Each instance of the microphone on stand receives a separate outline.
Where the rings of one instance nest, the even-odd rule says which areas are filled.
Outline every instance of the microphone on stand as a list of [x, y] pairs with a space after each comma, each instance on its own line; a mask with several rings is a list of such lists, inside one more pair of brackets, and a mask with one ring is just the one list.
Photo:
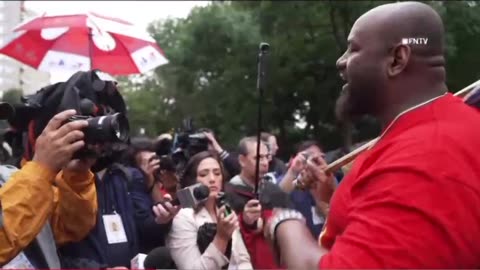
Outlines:
[[270, 47], [269, 43], [262, 42], [259, 46], [257, 69], [257, 89], [259, 93], [258, 99], [257, 132], [256, 136], [257, 138], [256, 160], [255, 181], [254, 193], [258, 199], [258, 193], [260, 177], [259, 173], [260, 167], [260, 146], [261, 142], [262, 122], [262, 110], [264, 95], [264, 91], [266, 82], [267, 64], [267, 58]]

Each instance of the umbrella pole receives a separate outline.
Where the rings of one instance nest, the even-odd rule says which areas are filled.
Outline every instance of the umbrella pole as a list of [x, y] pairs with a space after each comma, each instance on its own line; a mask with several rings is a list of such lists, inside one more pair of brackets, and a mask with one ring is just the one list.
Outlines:
[[93, 35], [92, 28], [89, 28], [89, 38], [88, 42], [89, 46], [89, 54], [90, 70], [93, 70], [93, 39]]

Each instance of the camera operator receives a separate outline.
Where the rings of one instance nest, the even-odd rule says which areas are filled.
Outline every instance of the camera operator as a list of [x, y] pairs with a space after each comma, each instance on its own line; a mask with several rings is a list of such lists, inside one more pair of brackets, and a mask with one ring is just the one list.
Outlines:
[[95, 217], [97, 209], [95, 189], [92, 172], [89, 170], [94, 160], [71, 160], [74, 153], [84, 146], [84, 134], [81, 130], [87, 125], [87, 121], [77, 121], [64, 124], [66, 120], [75, 114], [75, 110], [68, 110], [55, 115], [48, 123], [36, 140], [33, 161], [24, 160], [22, 168], [17, 171], [14, 167], [0, 166], [2, 182], [8, 181], [0, 188], [1, 211], [0, 222], [0, 265], [6, 268], [61, 268], [56, 250], [55, 242], [59, 245], [74, 241], [78, 241], [87, 235], [95, 223]]

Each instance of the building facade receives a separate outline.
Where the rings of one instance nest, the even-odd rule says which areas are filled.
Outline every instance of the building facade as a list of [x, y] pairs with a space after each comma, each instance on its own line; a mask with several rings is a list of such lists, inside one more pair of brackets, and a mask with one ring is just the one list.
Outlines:
[[[5, 55], [0, 55], [0, 97], [3, 96], [3, 93], [11, 89], [21, 89], [24, 95], [31, 94], [50, 83], [50, 75], [49, 73], [36, 70], [17, 61]], [[12, 30], [23, 21], [36, 15], [31, 12], [27, 12], [23, 7], [23, 1], [0, 1], [0, 44], [3, 46], [12, 34]]]

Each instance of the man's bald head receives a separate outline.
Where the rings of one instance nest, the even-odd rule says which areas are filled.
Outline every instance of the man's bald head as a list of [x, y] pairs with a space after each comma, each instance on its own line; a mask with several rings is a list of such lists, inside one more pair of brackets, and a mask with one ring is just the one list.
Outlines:
[[[359, 115], [368, 114], [376, 116], [387, 122], [391, 115], [428, 97], [432, 97], [445, 90], [444, 27], [441, 18], [435, 10], [426, 4], [415, 2], [403, 2], [383, 5], [375, 8], [362, 15], [354, 24], [348, 38], [348, 50], [337, 60], [337, 66], [342, 76], [348, 83], [344, 86], [337, 104], [337, 111], [341, 118], [346, 119]], [[406, 43], [402, 41], [420, 40], [424, 43]]]
[[386, 4], [375, 8], [366, 13], [359, 18], [356, 23], [371, 30], [378, 35], [376, 40], [385, 42], [386, 47], [391, 45], [400, 43], [403, 39], [414, 38], [427, 38], [427, 44], [419, 44], [417, 45], [411, 44], [413, 54], [423, 56], [436, 56], [443, 55], [444, 51], [444, 26], [441, 17], [433, 8], [426, 4], [418, 2], [402, 2], [398, 3]]

